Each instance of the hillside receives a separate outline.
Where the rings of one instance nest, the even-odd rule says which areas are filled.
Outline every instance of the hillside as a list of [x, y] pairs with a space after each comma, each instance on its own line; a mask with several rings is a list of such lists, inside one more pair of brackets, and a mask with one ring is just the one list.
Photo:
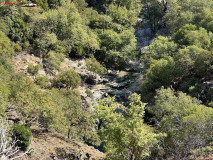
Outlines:
[[55, 160], [59, 159], [72, 160], [147, 160], [192, 160], [212, 159], [213, 151], [213, 40], [213, 0], [84, 0], [38, 0], [14, 2], [9, 0], [1, 3], [0, 12], [0, 152], [0, 160], [12, 160], [16, 159], [25, 160]]

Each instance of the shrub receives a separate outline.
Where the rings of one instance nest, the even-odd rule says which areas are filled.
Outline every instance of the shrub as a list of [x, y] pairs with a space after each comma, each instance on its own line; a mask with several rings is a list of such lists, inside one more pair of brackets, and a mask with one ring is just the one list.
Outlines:
[[93, 57], [94, 58], [90, 58], [86, 60], [86, 65], [89, 71], [102, 75], [105, 74], [107, 74], [107, 69], [104, 67]]
[[31, 75], [36, 75], [38, 73], [40, 66], [40, 65], [33, 66], [31, 63], [28, 67], [28, 73], [33, 74]]
[[14, 50], [17, 52], [21, 52], [22, 51], [22, 47], [20, 45], [16, 44], [15, 43]]
[[27, 155], [30, 151], [31, 150], [27, 150], [26, 152], [20, 154], [20, 147], [17, 146], [17, 139], [11, 139], [9, 132], [10, 125], [9, 124], [10, 122], [2, 117], [0, 117], [1, 122], [0, 127], [1, 144], [0, 151], [1, 155], [0, 159], [3, 160], [3, 159], [6, 160], [19, 159], [23, 159], [26, 153]]
[[88, 97], [93, 98], [94, 98], [94, 96], [91, 90], [90, 89], [86, 89], [86, 93]]
[[63, 63], [64, 57], [64, 55], [60, 53], [57, 53], [53, 51], [50, 51], [47, 55], [45, 59], [44, 60], [45, 64], [46, 62], [46, 67], [50, 69], [51, 70], [56, 70], [54, 69], [59, 70], [60, 70], [60, 65], [62, 61]]
[[19, 140], [19, 142], [17, 144], [18, 148], [19, 146], [22, 151], [26, 151], [29, 146], [31, 142], [32, 133], [29, 127], [27, 127], [19, 125], [15, 124], [17, 125], [14, 125], [13, 130], [13, 138]]
[[79, 87], [81, 83], [81, 79], [78, 73], [77, 73], [73, 70], [65, 70], [67, 71], [62, 71], [62, 72], [58, 74], [54, 80], [54, 82], [55, 86], [60, 88], [61, 87], [66, 87], [67, 89], [71, 88], [75, 88]]
[[190, 154], [190, 159], [197, 159], [199, 157], [203, 157], [204, 156], [205, 157], [211, 155], [213, 152], [213, 148], [210, 146], [205, 146], [207, 147], [198, 148], [200, 149], [191, 150], [190, 152], [191, 156]]
[[49, 82], [49, 80], [47, 76], [42, 76], [44, 77], [37, 77], [36, 82], [41, 88], [46, 88], [48, 86]]
[[10, 40], [1, 30], [0, 32], [0, 56], [11, 57], [13, 56], [14, 52], [14, 50]]
[[27, 49], [30, 45], [29, 41], [25, 41], [22, 46], [24, 49]]

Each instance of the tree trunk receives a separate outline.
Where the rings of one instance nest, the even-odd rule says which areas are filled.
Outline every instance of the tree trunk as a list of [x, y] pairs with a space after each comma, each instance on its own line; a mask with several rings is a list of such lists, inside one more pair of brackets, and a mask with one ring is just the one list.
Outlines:
[[134, 152], [135, 152], [134, 146], [131, 150], [129, 158], [129, 160], [135, 160]]
[[71, 129], [69, 127], [68, 132], [68, 136], [67, 134], [68, 138], [69, 139], [70, 139], [70, 135]]

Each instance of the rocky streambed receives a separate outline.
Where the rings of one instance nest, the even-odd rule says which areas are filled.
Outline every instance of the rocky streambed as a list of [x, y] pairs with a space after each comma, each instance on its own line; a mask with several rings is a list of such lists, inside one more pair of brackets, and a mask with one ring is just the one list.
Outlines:
[[[108, 74], [107, 74], [103, 76], [95, 75], [89, 71], [87, 70], [84, 59], [80, 60], [75, 60], [65, 59], [65, 60], [62, 64], [62, 68], [65, 69], [72, 68], [77, 72], [79, 73], [81, 77], [83, 82], [80, 88], [79, 89], [82, 97], [84, 97], [87, 102], [87, 103], [91, 104], [96, 101], [104, 97], [111, 96], [115, 97], [116, 101], [125, 104], [127, 101], [127, 99], [131, 92], [135, 92], [139, 91], [139, 87], [138, 85], [140, 81], [141, 83], [142, 78], [142, 74], [141, 76], [140, 72], [142, 68], [142, 64], [138, 61], [130, 61], [131, 65], [130, 64], [131, 67], [126, 69], [125, 71], [112, 70], [108, 70]], [[93, 94], [93, 98], [89, 98], [85, 92], [87, 88], [89, 88]]]
[[[86, 66], [85, 59], [75, 59], [65, 58], [64, 62], [61, 65], [61, 69], [67, 69], [72, 68], [78, 73], [79, 73], [82, 79], [82, 83], [79, 89], [83, 100], [92, 107], [92, 103], [104, 97], [110, 96], [114, 96], [116, 101], [125, 104], [128, 102], [128, 97], [131, 93], [140, 91], [140, 85], [142, 82], [143, 76], [141, 72], [143, 65], [139, 60], [135, 61], [130, 61], [129, 66], [122, 71], [116, 70], [108, 70], [107, 75], [102, 76], [96, 75], [88, 70]], [[42, 59], [26, 53], [27, 54], [17, 55], [14, 59], [15, 68], [16, 72], [23, 72], [34, 80], [36, 78], [27, 73], [27, 69], [29, 64], [37, 65], [42, 64]], [[135, 33], [137, 40], [137, 49], [140, 50], [152, 43], [153, 39], [153, 34], [151, 28], [146, 21], [141, 21], [142, 25], [141, 29], [137, 30]], [[50, 75], [41, 67], [39, 70], [39, 75], [44, 76], [48, 76], [51, 81], [54, 77]], [[91, 98], [86, 94], [86, 90], [89, 88], [93, 94], [93, 98]]]
[[[130, 61], [129, 63], [129, 67], [124, 69], [123, 71], [115, 70], [108, 70], [108, 74], [103, 76], [95, 75], [87, 70], [86, 66], [85, 61], [84, 59], [80, 60], [78, 59], [74, 60], [66, 59], [65, 60], [62, 65], [62, 68], [72, 68], [78, 73], [79, 73], [84, 83], [83, 83], [79, 89], [81, 93], [81, 96], [85, 98], [85, 101], [91, 105], [92, 107], [92, 103], [104, 97], [111, 96], [115, 97], [116, 101], [125, 105], [127, 104], [129, 95], [134, 92], [140, 92], [140, 85], [142, 82], [143, 76], [141, 72], [143, 65], [139, 60], [135, 61]], [[142, 51], [144, 47], [148, 46], [149, 45], [154, 41], [153, 34], [154, 35], [151, 29], [151, 28], [145, 20], [141, 21], [141, 29], [137, 30], [135, 34], [137, 41], [137, 49]], [[92, 98], [92, 99], [87, 96], [85, 92], [87, 87], [88, 88], [92, 91], [94, 98]]]

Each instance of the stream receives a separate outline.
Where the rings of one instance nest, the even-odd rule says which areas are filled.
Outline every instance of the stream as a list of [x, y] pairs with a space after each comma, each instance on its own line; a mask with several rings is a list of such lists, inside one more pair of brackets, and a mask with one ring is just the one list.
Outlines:
[[[115, 101], [116, 101], [123, 104], [123, 105], [127, 105], [128, 103], [128, 96], [132, 93], [136, 92], [140, 92], [140, 88], [139, 86], [141, 83], [143, 79], [143, 75], [141, 73], [141, 69], [143, 68], [143, 64], [138, 60], [136, 61], [130, 61], [129, 63], [129, 67], [125, 68], [125, 70], [124, 71], [112, 70], [108, 70], [108, 74], [102, 77], [100, 77], [96, 78], [96, 84], [94, 85], [90, 85], [89, 87], [93, 93], [94, 97], [91, 102], [94, 102], [104, 97], [111, 96], [115, 97]], [[138, 50], [142, 51], [145, 47], [149, 45], [154, 41], [153, 38], [153, 34], [151, 28], [145, 20], [139, 19], [138, 19], [141, 23], [141, 29], [140, 29], [135, 32], [135, 37], [136, 35], [137, 42], [136, 46]]]

